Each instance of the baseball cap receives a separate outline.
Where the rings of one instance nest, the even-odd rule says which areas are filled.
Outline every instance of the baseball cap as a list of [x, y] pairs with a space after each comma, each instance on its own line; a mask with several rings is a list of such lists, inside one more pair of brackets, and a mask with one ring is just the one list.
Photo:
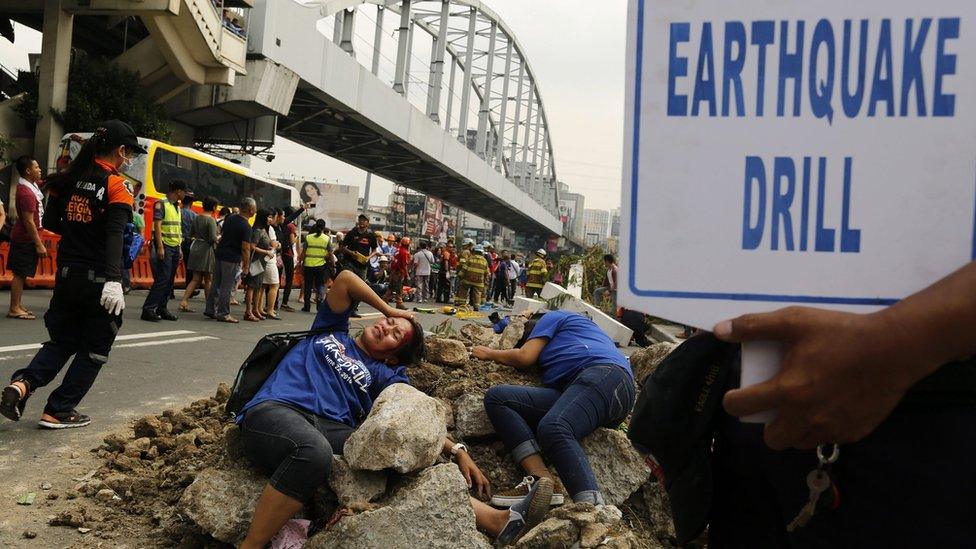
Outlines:
[[735, 361], [739, 360], [739, 345], [719, 341], [711, 333], [702, 333], [689, 339], [671, 352], [645, 381], [635, 407], [627, 435], [637, 449], [650, 454], [663, 471], [664, 485], [670, 501], [678, 545], [684, 545], [697, 537], [707, 524], [712, 497], [711, 443], [722, 413], [719, 409]]
[[113, 119], [101, 123], [95, 131], [96, 135], [101, 133], [106, 144], [113, 147], [124, 146], [130, 151], [140, 154], [146, 154], [147, 150], [143, 146], [138, 143], [138, 138], [131, 126], [124, 122]]

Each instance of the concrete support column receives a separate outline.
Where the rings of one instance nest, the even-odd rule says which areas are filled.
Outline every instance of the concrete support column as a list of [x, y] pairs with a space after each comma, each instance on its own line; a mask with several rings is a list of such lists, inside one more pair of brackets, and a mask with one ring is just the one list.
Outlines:
[[377, 6], [376, 25], [374, 39], [373, 54], [371, 67], [371, 71], [374, 76], [378, 75], [379, 64], [381, 56], [381, 51], [383, 31], [383, 26], [384, 8], [381, 4]]
[[490, 103], [494, 73], [494, 64], [497, 30], [497, 24], [492, 22], [490, 28], [489, 43], [484, 88], [480, 106], [477, 132], [476, 147], [475, 152], [481, 157], [487, 160], [488, 156], [487, 149]]
[[495, 150], [495, 167], [496, 171], [501, 172], [504, 158], [503, 155], [505, 136], [505, 132], [507, 123], [507, 108], [509, 100], [509, 89], [512, 57], [513, 55], [513, 41], [511, 37], [507, 38], [508, 43], [506, 51], [506, 57], [502, 90], [502, 102], [500, 108], [498, 133], [498, 137]]
[[[342, 19], [341, 38], [340, 47], [355, 59], [355, 54], [353, 42], [356, 10], [353, 8], [344, 10], [341, 14]], [[340, 15], [337, 14], [337, 21]]]
[[444, 61], [448, 38], [448, 32], [450, 16], [450, 0], [442, 0], [438, 34], [435, 39], [432, 54], [427, 106], [427, 115], [436, 123], [440, 122], [439, 112], [442, 83], [444, 71]]
[[55, 120], [52, 111], [64, 111], [67, 105], [68, 81], [73, 25], [73, 15], [62, 10], [62, 0], [45, 0], [42, 31], [42, 46], [39, 81], [38, 109], [39, 117], [35, 131], [34, 155], [41, 167], [47, 172], [52, 171], [63, 131], [63, 126]]
[[337, 45], [341, 43], [342, 37], [342, 28], [344, 20], [344, 16], [342, 12], [340, 12], [335, 14], [334, 18], [333, 41]]
[[472, 7], [469, 12], [469, 25], [466, 43], [466, 54], [464, 64], [464, 71], [462, 93], [460, 108], [459, 118], [458, 139], [463, 143], [467, 143], [467, 133], [468, 113], [472, 82], [472, 70], [474, 59], [473, 51], [476, 32], [477, 10]]
[[406, 96], [406, 89], [404, 85], [407, 62], [409, 55], [409, 34], [411, 26], [411, 0], [403, 0], [401, 7], [401, 16], [400, 25], [398, 29], [398, 50], [394, 76], [393, 90], [402, 95]]

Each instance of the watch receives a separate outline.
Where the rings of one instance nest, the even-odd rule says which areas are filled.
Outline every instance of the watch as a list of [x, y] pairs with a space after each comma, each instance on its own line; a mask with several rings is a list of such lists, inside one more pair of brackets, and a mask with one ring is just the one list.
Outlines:
[[466, 445], [462, 443], [457, 443], [452, 446], [451, 451], [451, 456], [455, 456], [459, 453], [458, 452], [462, 450], [466, 452], [467, 454], [467, 450], [468, 450]]

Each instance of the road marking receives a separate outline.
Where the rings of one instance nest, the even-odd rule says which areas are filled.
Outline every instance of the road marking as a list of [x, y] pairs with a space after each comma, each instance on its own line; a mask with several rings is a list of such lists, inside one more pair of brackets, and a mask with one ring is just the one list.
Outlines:
[[[116, 341], [121, 341], [141, 339], [156, 338], [192, 334], [196, 332], [185, 330], [175, 330], [169, 331], [129, 334], [116, 337]], [[31, 344], [25, 344], [0, 347], [0, 353], [41, 349], [42, 343], [33, 343]]]
[[177, 343], [185, 343], [192, 342], [215, 339], [220, 339], [213, 336], [198, 336], [196, 337], [179, 338], [173, 339], [141, 342], [118, 345], [114, 345], [114, 348], [143, 347]]

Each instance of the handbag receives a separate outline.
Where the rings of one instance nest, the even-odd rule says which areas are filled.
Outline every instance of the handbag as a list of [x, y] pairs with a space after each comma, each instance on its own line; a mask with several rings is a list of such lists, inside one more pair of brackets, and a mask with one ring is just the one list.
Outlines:
[[231, 390], [231, 394], [225, 406], [225, 410], [232, 416], [238, 415], [242, 409], [257, 393], [271, 375], [288, 352], [296, 345], [308, 337], [326, 333], [326, 330], [308, 330], [310, 331], [288, 332], [269, 334], [262, 337], [240, 367]]
[[253, 255], [247, 273], [249, 277], [256, 277], [260, 276], [264, 273], [265, 269], [265, 265], [263, 259], [255, 256], [257, 255]]

